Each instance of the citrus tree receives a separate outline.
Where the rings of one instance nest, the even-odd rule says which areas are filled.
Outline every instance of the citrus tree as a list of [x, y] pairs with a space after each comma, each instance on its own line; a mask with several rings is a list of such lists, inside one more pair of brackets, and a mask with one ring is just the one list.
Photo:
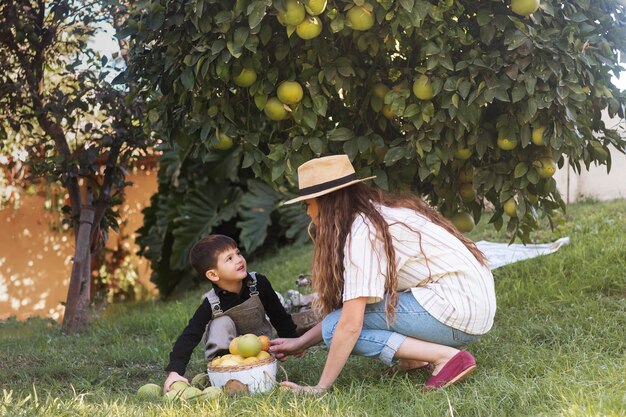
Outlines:
[[623, 153], [626, 142], [601, 120], [602, 113], [623, 118], [626, 98], [610, 81], [621, 69], [619, 58], [626, 50], [626, 9], [617, 1], [496, 0], [486, 1], [452, 0], [429, 1], [421, 0], [147, 0], [136, 3], [135, 14], [127, 29], [134, 42], [130, 74], [143, 86], [151, 106], [146, 119], [164, 141], [175, 145], [182, 159], [192, 155], [204, 161], [220, 157], [243, 173], [247, 170], [282, 193], [293, 190], [296, 167], [312, 157], [347, 152], [361, 176], [376, 175], [375, 184], [387, 189], [420, 194], [465, 231], [483, 217], [497, 228], [506, 225], [513, 239], [527, 240], [541, 217], [564, 205], [552, 177], [557, 167], [569, 163], [576, 172], [592, 164], [610, 164], [609, 144]]
[[[127, 89], [117, 88], [105, 79], [112, 68], [89, 45], [88, 41], [102, 22], [118, 20], [123, 14], [118, 2], [111, 6], [105, 1], [50, 1], [20, 0], [0, 3], [0, 142], [3, 168], [0, 182], [13, 191], [26, 186], [43, 185], [48, 189], [63, 190], [51, 198], [54, 206], [59, 200], [68, 226], [72, 229], [75, 239], [75, 252], [63, 324], [64, 330], [74, 332], [88, 324], [91, 281], [91, 260], [102, 248], [111, 229], [117, 230], [117, 215], [115, 207], [124, 200], [125, 172], [131, 162], [147, 148], [149, 143], [140, 124], [141, 102], [134, 102]], [[9, 201], [13, 196], [2, 193]]]

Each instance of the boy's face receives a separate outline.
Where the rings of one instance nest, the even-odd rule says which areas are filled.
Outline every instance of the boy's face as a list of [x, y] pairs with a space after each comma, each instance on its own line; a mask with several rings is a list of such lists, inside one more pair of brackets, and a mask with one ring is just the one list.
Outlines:
[[247, 267], [245, 259], [241, 254], [238, 248], [231, 248], [224, 251], [218, 255], [217, 260], [216, 267], [206, 272], [207, 277], [212, 281], [216, 282], [222, 287], [229, 282], [239, 282], [246, 278], [247, 274]]

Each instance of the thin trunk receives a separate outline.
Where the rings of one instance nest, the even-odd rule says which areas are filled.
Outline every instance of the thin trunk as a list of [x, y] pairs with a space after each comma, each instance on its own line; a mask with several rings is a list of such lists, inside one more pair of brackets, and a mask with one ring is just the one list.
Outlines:
[[63, 323], [63, 330], [68, 333], [74, 333], [83, 329], [89, 324], [90, 316], [88, 313], [90, 293], [90, 268], [91, 262], [90, 239], [94, 216], [94, 209], [89, 206], [84, 206], [81, 211], [79, 223], [78, 235], [76, 241], [74, 262], [73, 264]]

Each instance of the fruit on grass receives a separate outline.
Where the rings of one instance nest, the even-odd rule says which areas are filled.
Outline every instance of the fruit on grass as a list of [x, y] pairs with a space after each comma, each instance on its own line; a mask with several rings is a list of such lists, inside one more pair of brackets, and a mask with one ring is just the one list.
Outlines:
[[351, 28], [357, 31], [365, 31], [371, 28], [374, 24], [375, 19], [373, 13], [364, 7], [360, 6], [353, 6], [347, 13], [347, 18]]
[[238, 349], [241, 355], [245, 358], [257, 355], [261, 350], [262, 346], [261, 342], [256, 335], [249, 333], [241, 336], [238, 344]]
[[189, 387], [189, 386], [190, 385], [183, 381], [176, 381], [170, 385], [170, 391], [181, 391]]
[[506, 214], [510, 217], [517, 217], [517, 210], [516, 212], [517, 207], [517, 203], [514, 198], [510, 198], [504, 202], [503, 205], [503, 209]]
[[149, 383], [140, 387], [137, 392], [137, 396], [144, 398], [156, 398], [161, 397], [162, 393], [162, 389], [160, 386], [153, 383]]
[[551, 177], [555, 174], [556, 170], [556, 165], [552, 158], [544, 157], [537, 160], [534, 164], [540, 177], [543, 178], [547, 178]]
[[476, 196], [476, 192], [473, 187], [472, 183], [462, 183], [459, 187], [459, 194], [464, 202], [469, 202], [474, 200]]
[[237, 85], [241, 87], [248, 87], [252, 85], [256, 81], [257, 77], [256, 72], [252, 69], [247, 68], [243, 68], [239, 74], [233, 77], [233, 82]]
[[239, 353], [238, 349], [237, 349], [239, 338], [240, 337], [234, 337], [229, 344], [229, 352], [233, 355], [238, 355]]
[[210, 386], [209, 376], [205, 373], [200, 373], [202, 374], [198, 374], [192, 378], [191, 385], [202, 390], [209, 386]]
[[209, 386], [211, 387], [208, 387], [203, 390], [201, 395], [197, 397], [195, 397], [196, 401], [201, 400], [208, 400], [215, 399], [221, 396], [223, 393], [222, 389], [217, 387]]
[[314, 16], [309, 17], [304, 19], [296, 28], [296, 33], [301, 39], [308, 40], [312, 39], [320, 35], [322, 31], [322, 23], [319, 18]]
[[214, 149], [221, 150], [226, 150], [230, 149], [233, 145], [233, 141], [231, 137], [221, 132], [218, 136], [218, 142], [214, 147]]
[[181, 391], [181, 397], [186, 400], [190, 400], [202, 394], [202, 390], [199, 389], [195, 387], [189, 387], [183, 391]]
[[533, 128], [531, 138], [532, 143], [538, 146], [544, 146], [545, 144], [543, 137], [545, 129], [547, 129], [543, 126], [538, 126]]
[[507, 129], [500, 129], [497, 141], [497, 145], [500, 149], [508, 151], [516, 148], [518, 144], [518, 141], [513, 132]]
[[276, 97], [271, 97], [273, 98], [268, 99], [264, 108], [264, 112], [269, 119], [275, 121], [279, 121], [284, 119], [287, 115], [287, 111], [284, 107], [283, 103]]
[[308, 0], [310, 1], [305, 1], [305, 2], [304, 6], [307, 13], [311, 16], [316, 16], [322, 13], [323, 13], [327, 6], [327, 0]]
[[460, 160], [466, 160], [470, 158], [472, 154], [472, 151], [468, 148], [457, 148], [454, 154], [454, 158]]
[[412, 89], [414, 94], [418, 99], [423, 100], [429, 100], [433, 98], [433, 92], [432, 85], [427, 75], [421, 75], [418, 79], [414, 81]]
[[474, 228], [475, 224], [473, 217], [469, 213], [465, 212], [459, 212], [453, 216], [451, 220], [455, 227], [460, 231], [465, 233], [470, 231]]
[[235, 379], [232, 379], [227, 381], [223, 388], [224, 393], [228, 395], [232, 395], [245, 394], [249, 393], [249, 389], [247, 385]]
[[262, 336], [258, 336], [258, 338], [262, 345], [261, 349], [263, 350], [261, 351], [268, 351], [270, 347], [270, 339], [269, 337], [265, 335], [260, 335]]
[[292, 26], [296, 26], [304, 20], [305, 16], [305, 9], [303, 5], [299, 1], [295, 0], [287, 0], [285, 3], [285, 12], [279, 12], [277, 16], [280, 23], [284, 25]]
[[162, 400], [165, 402], [181, 401], [183, 399], [182, 394], [182, 392], [177, 390], [171, 390], [167, 392], [167, 393], [163, 395]]
[[533, 13], [538, 9], [540, 4], [540, 0], [511, 0], [511, 7], [512, 11], [519, 15], [523, 16], [527, 16]]
[[298, 82], [294, 81], [283, 81], [278, 87], [277, 92], [277, 96], [280, 101], [285, 104], [292, 105], [298, 104], [302, 100], [303, 96], [303, 90], [301, 86]]

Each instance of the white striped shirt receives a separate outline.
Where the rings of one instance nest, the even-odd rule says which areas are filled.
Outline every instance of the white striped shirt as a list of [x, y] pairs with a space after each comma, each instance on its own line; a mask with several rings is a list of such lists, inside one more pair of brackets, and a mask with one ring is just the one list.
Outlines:
[[[398, 273], [398, 291], [410, 290], [418, 302], [435, 318], [447, 325], [470, 334], [485, 334], [492, 326], [496, 308], [494, 284], [491, 272], [486, 266], [481, 265], [461, 241], [441, 227], [411, 209], [379, 206], [378, 210], [389, 225], [396, 257], [396, 266]], [[383, 300], [387, 261], [382, 240], [376, 237], [376, 230], [371, 221], [359, 214], [354, 221], [344, 249], [344, 301], [366, 296], [369, 304]]]

